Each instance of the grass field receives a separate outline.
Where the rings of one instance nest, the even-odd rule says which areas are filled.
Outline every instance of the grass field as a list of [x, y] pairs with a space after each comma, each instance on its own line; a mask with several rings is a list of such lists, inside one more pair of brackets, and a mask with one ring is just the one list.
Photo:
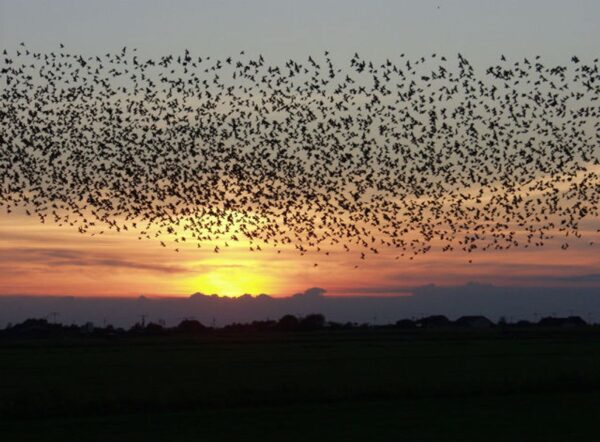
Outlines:
[[355, 331], [351, 332], [253, 335], [212, 335], [196, 339], [146, 338], [103, 341], [86, 339], [62, 341], [0, 341], [0, 439], [8, 441], [132, 441], [242, 440], [279, 441], [334, 440], [479, 441], [600, 441], [600, 337], [593, 333], [562, 332], [527, 334], [473, 333], [451, 334]]

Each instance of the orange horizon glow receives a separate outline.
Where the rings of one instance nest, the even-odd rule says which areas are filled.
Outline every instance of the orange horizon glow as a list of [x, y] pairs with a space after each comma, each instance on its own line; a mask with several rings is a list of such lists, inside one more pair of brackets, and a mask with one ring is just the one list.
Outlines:
[[366, 260], [360, 260], [359, 253], [332, 249], [329, 254], [310, 252], [302, 256], [293, 249], [264, 246], [260, 252], [250, 252], [244, 242], [232, 242], [215, 253], [213, 243], [197, 248], [196, 243], [180, 244], [178, 254], [173, 247], [162, 247], [159, 240], [138, 240], [136, 232], [108, 231], [101, 235], [81, 235], [74, 227], [40, 223], [38, 219], [15, 213], [0, 217], [0, 295], [137, 296], [188, 296], [196, 292], [226, 296], [255, 295], [288, 296], [311, 287], [323, 287], [330, 296], [389, 296], [406, 292], [406, 288], [433, 283], [437, 285], [459, 285], [474, 281], [503, 286], [600, 286], [597, 280], [578, 282], [576, 276], [600, 274], [600, 256], [595, 245], [588, 245], [595, 232], [589, 231], [584, 239], [575, 243], [567, 250], [561, 250], [558, 238], [542, 248], [480, 252], [469, 254], [461, 252], [445, 253], [435, 251], [409, 259], [405, 257], [396, 260], [397, 252], [391, 249], [382, 249], [379, 255], [369, 255]]

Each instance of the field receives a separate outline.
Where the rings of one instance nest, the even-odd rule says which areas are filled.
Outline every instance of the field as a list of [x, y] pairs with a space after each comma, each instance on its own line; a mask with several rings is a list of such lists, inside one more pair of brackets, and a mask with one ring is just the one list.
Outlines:
[[600, 416], [600, 334], [596, 331], [543, 331], [516, 333], [484, 332], [447, 333], [357, 330], [353, 331], [276, 334], [217, 334], [196, 338], [151, 338], [0, 341], [0, 433], [3, 441], [182, 441], [193, 440], [304, 441], [309, 440], [352, 441], [388, 440], [401, 441], [600, 441], [597, 423]]

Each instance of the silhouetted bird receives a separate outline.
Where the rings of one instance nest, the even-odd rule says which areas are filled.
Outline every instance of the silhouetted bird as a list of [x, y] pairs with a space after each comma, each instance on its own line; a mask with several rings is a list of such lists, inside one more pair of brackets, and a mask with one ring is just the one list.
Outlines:
[[479, 71], [460, 53], [455, 68], [448, 65], [444, 56], [392, 59], [377, 64], [355, 53], [346, 68], [335, 67], [327, 51], [323, 57], [308, 56], [308, 63], [294, 60], [270, 66], [262, 55], [252, 58], [241, 51], [237, 58], [192, 57], [190, 51], [145, 59], [126, 47], [117, 52], [91, 56], [66, 51], [61, 43], [57, 52], [30, 51], [23, 42], [13, 51], [4, 50], [0, 62], [0, 203], [9, 214], [16, 207], [24, 207], [29, 214], [90, 234], [103, 227], [116, 231], [135, 229], [141, 239], [159, 238], [163, 247], [168, 236], [177, 244], [191, 240], [201, 243], [247, 240], [250, 251], [261, 251], [260, 245], [291, 246], [302, 255], [327, 248], [359, 249], [361, 259], [384, 248], [399, 249], [398, 256], [413, 257], [433, 250], [470, 252], [545, 245], [557, 233], [565, 236], [564, 249], [583, 234], [582, 224], [598, 221], [600, 185], [599, 173], [600, 77], [597, 61], [585, 62], [574, 55], [566, 66], [544, 65], [539, 57], [500, 64]]

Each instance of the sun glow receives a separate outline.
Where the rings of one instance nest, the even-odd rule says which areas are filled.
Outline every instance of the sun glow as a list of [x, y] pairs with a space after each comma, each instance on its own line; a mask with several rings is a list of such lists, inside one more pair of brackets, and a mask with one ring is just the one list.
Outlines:
[[206, 294], [217, 294], [223, 296], [236, 297], [245, 294], [257, 295], [263, 293], [273, 293], [277, 287], [277, 281], [272, 276], [268, 276], [260, 271], [262, 263], [254, 260], [243, 260], [227, 261], [219, 259], [214, 259], [201, 262], [201, 270], [202, 274], [185, 280], [185, 288], [190, 292], [200, 292]]

